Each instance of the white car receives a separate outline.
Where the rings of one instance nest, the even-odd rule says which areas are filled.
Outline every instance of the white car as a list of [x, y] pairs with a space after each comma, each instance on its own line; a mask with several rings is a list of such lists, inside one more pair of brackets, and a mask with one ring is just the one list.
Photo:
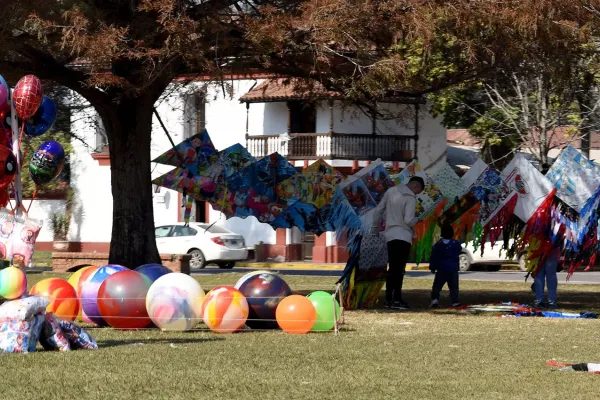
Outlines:
[[[518, 263], [521, 270], [525, 270], [524, 260], [520, 257], [516, 260], [509, 259], [506, 254], [506, 250], [501, 250], [503, 243], [501, 237], [492, 248], [491, 242], [485, 242], [483, 257], [481, 254], [481, 248], [475, 249], [471, 241], [468, 245], [463, 244], [463, 250], [459, 258], [461, 271], [469, 271], [473, 265], [479, 264], [488, 266], [489, 270], [498, 271], [503, 264], [514, 263]], [[509, 243], [512, 247], [513, 240], [512, 238]]]
[[155, 227], [155, 233], [158, 250], [162, 254], [189, 254], [193, 257], [190, 262], [190, 268], [195, 269], [203, 268], [209, 263], [214, 263], [224, 269], [232, 269], [237, 261], [247, 260], [248, 252], [245, 244], [245, 240], [243, 236], [232, 232], [220, 226], [190, 222], [188, 227], [183, 223]]

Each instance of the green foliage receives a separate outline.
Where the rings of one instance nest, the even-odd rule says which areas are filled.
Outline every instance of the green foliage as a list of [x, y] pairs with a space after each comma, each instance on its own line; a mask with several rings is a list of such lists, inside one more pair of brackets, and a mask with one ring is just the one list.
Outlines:
[[54, 236], [54, 240], [62, 241], [66, 241], [70, 225], [70, 217], [69, 213], [57, 213], [52, 213], [50, 220], [51, 227]]

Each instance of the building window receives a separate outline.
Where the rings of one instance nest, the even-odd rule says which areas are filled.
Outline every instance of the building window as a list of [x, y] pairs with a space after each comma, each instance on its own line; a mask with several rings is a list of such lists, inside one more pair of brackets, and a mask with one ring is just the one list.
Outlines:
[[206, 93], [203, 91], [199, 91], [187, 96], [185, 102], [184, 119], [185, 117], [184, 126], [184, 134], [187, 139], [206, 128]]
[[107, 135], [106, 130], [103, 124], [102, 119], [96, 111], [96, 115], [94, 123], [96, 128], [95, 143], [95, 151], [100, 153], [105, 151], [105, 147], [108, 146], [108, 139]]
[[288, 104], [289, 113], [290, 133], [316, 133], [316, 118], [317, 114], [316, 110], [316, 106], [313, 102], [293, 101], [289, 101]]

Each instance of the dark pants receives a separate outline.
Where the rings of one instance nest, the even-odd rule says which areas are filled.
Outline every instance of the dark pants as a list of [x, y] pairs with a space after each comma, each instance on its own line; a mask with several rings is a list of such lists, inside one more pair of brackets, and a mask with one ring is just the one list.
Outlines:
[[446, 272], [438, 270], [435, 275], [432, 290], [431, 296], [432, 300], [439, 300], [440, 292], [447, 282], [450, 293], [452, 303], [457, 303], [459, 295], [459, 275], [458, 271], [454, 272]]
[[402, 290], [403, 280], [406, 268], [406, 264], [410, 254], [411, 247], [411, 243], [400, 240], [392, 240], [387, 242], [388, 258], [388, 262], [389, 266], [387, 275], [386, 286], [386, 302], [398, 301], [402, 301]]

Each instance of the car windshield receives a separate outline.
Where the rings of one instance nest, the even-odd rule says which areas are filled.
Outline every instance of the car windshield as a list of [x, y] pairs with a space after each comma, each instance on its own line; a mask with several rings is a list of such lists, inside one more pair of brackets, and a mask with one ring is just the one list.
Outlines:
[[218, 234], [223, 234], [232, 233], [229, 231], [228, 230], [216, 225], [208, 226], [210, 225], [198, 225], [199, 228], [204, 231], [209, 226], [208, 231], [209, 233]]

